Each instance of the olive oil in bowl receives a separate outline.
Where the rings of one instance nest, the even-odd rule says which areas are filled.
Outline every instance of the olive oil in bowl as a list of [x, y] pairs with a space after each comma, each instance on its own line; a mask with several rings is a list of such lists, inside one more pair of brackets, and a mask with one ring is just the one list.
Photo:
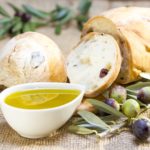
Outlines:
[[79, 90], [69, 89], [36, 89], [32, 90], [26, 90], [13, 93], [9, 95], [5, 98], [5, 103], [11, 106], [19, 108], [28, 109], [45, 109], [57, 107], [65, 104], [71, 101], [77, 97], [80, 93], [80, 91]]
[[29, 83], [21, 84], [14, 86], [10, 87], [6, 89], [0, 93], [0, 102], [1, 110], [6, 120], [11, 127], [20, 135], [27, 138], [32, 138], [32, 139], [45, 137], [48, 136], [51, 132], [55, 131], [65, 124], [71, 117], [81, 102], [85, 92], [85, 87], [81, 85], [77, 84], [67, 83], [38, 82], [36, 83]]

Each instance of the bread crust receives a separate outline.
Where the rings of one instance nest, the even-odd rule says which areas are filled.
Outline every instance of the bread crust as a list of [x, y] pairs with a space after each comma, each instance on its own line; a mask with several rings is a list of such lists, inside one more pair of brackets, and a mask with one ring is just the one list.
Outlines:
[[[139, 74], [142, 72], [150, 72], [150, 36], [150, 8], [128, 7], [120, 7], [122, 8], [118, 8], [107, 11], [103, 13], [102, 12], [102, 16], [97, 16], [91, 19], [85, 24], [83, 29], [82, 36], [86, 35], [89, 32], [94, 31], [102, 33], [105, 33], [113, 35], [116, 39], [119, 45], [122, 54], [123, 60], [122, 66], [117, 81], [122, 84], [126, 84], [137, 80], [140, 79]], [[105, 26], [100, 24], [100, 23], [105, 24]]]
[[[108, 79], [104, 84], [97, 88], [92, 91], [88, 92], [85, 93], [85, 96], [88, 97], [95, 97], [97, 96], [111, 86], [111, 85], [116, 79], [118, 75], [120, 70], [121, 64], [122, 59], [119, 47], [115, 39], [114, 40], [116, 47], [116, 62], [114, 66], [113, 72], [110, 74], [112, 74], [110, 78], [108, 78]], [[81, 42], [90, 40], [93, 36], [102, 35], [99, 33], [95, 32], [91, 32], [85, 36], [82, 37], [80, 41], [75, 47], [76, 48]]]

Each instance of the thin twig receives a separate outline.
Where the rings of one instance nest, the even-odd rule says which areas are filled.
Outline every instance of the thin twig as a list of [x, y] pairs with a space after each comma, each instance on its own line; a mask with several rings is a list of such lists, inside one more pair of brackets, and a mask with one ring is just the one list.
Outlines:
[[140, 112], [138, 116], [142, 114], [149, 109], [150, 109], [150, 104], [148, 105], [147, 106], [147, 107]]
[[103, 132], [98, 134], [99, 137], [101, 138], [105, 137], [109, 134], [111, 134], [115, 132], [119, 129], [125, 126], [127, 122], [125, 121], [123, 122], [122, 122], [114, 126], [109, 130], [107, 130]]

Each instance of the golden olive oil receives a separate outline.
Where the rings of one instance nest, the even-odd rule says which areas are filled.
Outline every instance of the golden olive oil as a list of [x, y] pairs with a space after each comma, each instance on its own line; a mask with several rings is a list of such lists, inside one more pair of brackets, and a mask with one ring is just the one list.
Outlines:
[[27, 109], [43, 109], [57, 107], [65, 104], [71, 101], [75, 98], [80, 94], [80, 92], [79, 90], [61, 89], [37, 89], [33, 90], [29, 90], [21, 91], [13, 93], [6, 97], [5, 102], [7, 104], [15, 107]]

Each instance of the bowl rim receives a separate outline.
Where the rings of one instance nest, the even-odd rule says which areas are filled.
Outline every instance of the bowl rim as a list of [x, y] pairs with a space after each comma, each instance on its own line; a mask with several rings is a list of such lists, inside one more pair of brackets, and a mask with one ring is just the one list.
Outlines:
[[[2, 110], [4, 108], [2, 107], [7, 107], [8, 109], [12, 109], [18, 111], [35, 112], [42, 112], [40, 111], [44, 112], [51, 111], [60, 110], [76, 102], [80, 96], [83, 97], [85, 92], [85, 86], [84, 86], [80, 84], [67, 83], [53, 82], [34, 82], [32, 83], [25, 83], [16, 85], [8, 88], [4, 90], [0, 93], [0, 105]], [[33, 88], [34, 89], [55, 89], [55, 86], [66, 86], [66, 88], [63, 89], [70, 89], [72, 88], [68, 88], [69, 86], [73, 87], [72, 89], [73, 89], [80, 90], [80, 94], [75, 98], [71, 101], [59, 106], [51, 108], [37, 109], [29, 109], [21, 108], [13, 106], [10, 105], [5, 102], [5, 98], [10, 94], [15, 92], [9, 92], [11, 93], [7, 94], [8, 91], [13, 89], [15, 88], [19, 88], [20, 86], [20, 90], [17, 91], [21, 91], [21, 87], [23, 89], [23, 87], [32, 86], [38, 86], [36, 85], [40, 86], [45, 85], [49, 86], [48, 85], [54, 86], [54, 88], [50, 87], [46, 87], [42, 88], [43, 87]], [[23, 90], [29, 89], [32, 89], [30, 88], [26, 88], [26, 89]], [[3, 95], [6, 94], [6, 96]]]

